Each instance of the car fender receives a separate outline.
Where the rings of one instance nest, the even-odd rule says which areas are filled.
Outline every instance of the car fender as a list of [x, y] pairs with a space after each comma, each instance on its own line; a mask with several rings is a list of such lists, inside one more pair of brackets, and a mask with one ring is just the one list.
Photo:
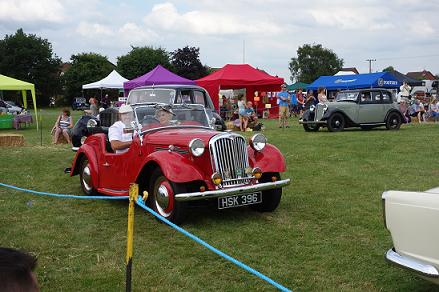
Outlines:
[[313, 112], [309, 111], [311, 110], [307, 110], [303, 113], [302, 117], [302, 120], [305, 121], [307, 121], [314, 120], [314, 116]]
[[93, 183], [94, 186], [98, 186], [99, 179], [98, 178], [98, 163], [96, 155], [94, 150], [91, 146], [87, 145], [82, 145], [84, 146], [81, 146], [76, 155], [73, 161], [72, 168], [70, 174], [70, 176], [78, 175], [80, 171], [81, 163], [82, 159], [85, 157], [87, 158], [90, 164], [91, 175]]
[[339, 109], [332, 109], [328, 108], [328, 109], [324, 114], [321, 120], [328, 120], [330, 116], [336, 113], [339, 113], [343, 115], [343, 116], [346, 120], [347, 124], [356, 124], [345, 112]]
[[399, 115], [401, 119], [401, 121], [404, 121], [404, 118], [402, 114], [399, 110], [395, 109], [390, 109], [387, 113], [385, 117], [384, 121], [387, 121], [388, 117], [391, 113], [396, 112], [398, 115], [399, 113]]
[[254, 149], [249, 146], [247, 148], [249, 156], [249, 161], [250, 167], [259, 167], [263, 173], [268, 172], [286, 172], [286, 166], [285, 159], [284, 157], [278, 148], [270, 144], [266, 144], [265, 148], [260, 152], [255, 151]]
[[146, 161], [143, 163], [144, 167], [139, 170], [138, 177], [142, 170], [149, 164], [154, 162], [159, 166], [166, 178], [173, 182], [180, 183], [188, 182], [198, 180], [204, 180], [203, 172], [196, 166], [194, 161], [185, 157], [182, 155], [175, 152], [163, 151], [156, 151], [147, 157]]

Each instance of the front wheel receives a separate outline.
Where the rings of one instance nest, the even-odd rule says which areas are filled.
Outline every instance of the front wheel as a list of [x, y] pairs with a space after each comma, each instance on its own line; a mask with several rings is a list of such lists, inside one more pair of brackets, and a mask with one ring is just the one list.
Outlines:
[[386, 121], [386, 128], [389, 130], [397, 130], [400, 128], [402, 121], [401, 116], [397, 113], [394, 112], [390, 113]]
[[317, 124], [303, 124], [303, 127], [306, 132], [315, 132], [319, 130], [320, 126]]
[[167, 179], [158, 167], [153, 173], [151, 177], [150, 184], [150, 193], [149, 204], [152, 209], [165, 218], [170, 221], [176, 224], [180, 224], [183, 220], [185, 216], [185, 208], [184, 203], [179, 202], [175, 200], [175, 194], [184, 192], [183, 187], [172, 182]]
[[[274, 189], [263, 191], [262, 192], [262, 202], [258, 204], [252, 205], [250, 205], [250, 208], [259, 212], [271, 212], [275, 210], [278, 206], [280, 202], [282, 194], [282, 188], [277, 188], [279, 189]], [[278, 173], [264, 173], [262, 177], [259, 181], [262, 182], [271, 182], [273, 177], [276, 177], [276, 181], [280, 179], [280, 174]]]
[[335, 113], [329, 117], [327, 123], [328, 130], [331, 132], [334, 132], [343, 131], [343, 130], [345, 126], [345, 120], [343, 115], [339, 113]]

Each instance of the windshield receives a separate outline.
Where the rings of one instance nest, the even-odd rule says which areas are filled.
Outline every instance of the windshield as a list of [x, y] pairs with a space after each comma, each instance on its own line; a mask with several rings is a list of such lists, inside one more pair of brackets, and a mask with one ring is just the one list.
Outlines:
[[337, 102], [342, 101], [357, 101], [358, 93], [359, 92], [339, 92], [336, 97], [335, 101]]
[[209, 122], [204, 107], [199, 105], [173, 105], [173, 106], [161, 104], [154, 105], [144, 105], [135, 107], [134, 111], [137, 122], [142, 126], [142, 131], [158, 128], [167, 127], [192, 126], [203, 127], [209, 127]]
[[175, 90], [171, 89], [155, 88], [157, 89], [149, 88], [148, 89], [132, 90], [129, 94], [127, 101], [127, 104], [148, 103], [161, 103], [168, 104], [173, 102], [176, 94]]

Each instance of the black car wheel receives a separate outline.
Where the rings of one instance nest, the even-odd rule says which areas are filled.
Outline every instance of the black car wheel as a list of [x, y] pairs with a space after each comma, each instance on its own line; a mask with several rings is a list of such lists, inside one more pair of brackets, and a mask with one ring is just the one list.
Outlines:
[[317, 124], [303, 124], [303, 127], [306, 132], [315, 132], [319, 130], [320, 126]]
[[339, 113], [335, 113], [329, 117], [327, 123], [328, 130], [331, 132], [334, 132], [343, 131], [343, 130], [345, 126], [345, 120], [343, 115]]
[[87, 195], [95, 195], [98, 193], [93, 185], [91, 169], [90, 168], [90, 164], [87, 158], [83, 158], [81, 162], [80, 175], [80, 179], [81, 185], [83, 192]]
[[[250, 205], [250, 208], [259, 212], [271, 212], [275, 210], [278, 206], [280, 202], [282, 194], [282, 188], [277, 188], [279, 189], [274, 189], [263, 191], [262, 192], [262, 202], [258, 204], [252, 205]], [[273, 181], [272, 177], [276, 177], [276, 181], [280, 179], [280, 174], [278, 173], [264, 173], [259, 182], [269, 182]]]
[[150, 184], [150, 191], [149, 204], [152, 209], [165, 218], [170, 221], [176, 224], [180, 224], [183, 220], [185, 216], [185, 207], [184, 203], [175, 200], [175, 194], [184, 192], [185, 191], [183, 186], [179, 184], [176, 184], [168, 180], [163, 174], [161, 170], [158, 167], [153, 173], [151, 177]]
[[389, 130], [397, 130], [400, 128], [402, 121], [401, 116], [397, 113], [393, 112], [389, 114], [387, 119], [386, 122], [386, 128]]

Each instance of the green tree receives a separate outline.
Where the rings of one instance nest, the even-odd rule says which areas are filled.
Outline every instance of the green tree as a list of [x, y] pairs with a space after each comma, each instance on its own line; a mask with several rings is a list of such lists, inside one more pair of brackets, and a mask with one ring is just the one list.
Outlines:
[[171, 55], [171, 62], [174, 68], [176, 74], [189, 79], [194, 80], [201, 78], [207, 75], [207, 67], [203, 66], [199, 58], [199, 48], [191, 47], [187, 46], [183, 48], [175, 50]]
[[53, 52], [51, 43], [47, 39], [43, 39], [33, 34], [25, 34], [22, 29], [18, 29], [14, 35], [6, 35], [5, 38], [0, 40], [0, 70], [1, 74], [5, 75], [35, 84], [38, 103], [47, 105], [50, 97], [55, 95], [60, 89], [60, 82], [59, 78], [61, 59], [56, 56]]
[[292, 82], [296, 81], [308, 83], [312, 82], [320, 76], [327, 75], [332, 75], [338, 72], [343, 67], [343, 59], [339, 59], [337, 55], [332, 50], [324, 48], [319, 44], [306, 44], [297, 49], [297, 58], [292, 58], [289, 64], [289, 68], [292, 76], [290, 78]]
[[118, 72], [123, 76], [128, 79], [133, 79], [142, 75], [146, 73], [155, 68], [159, 64], [168, 69], [171, 70], [173, 69], [170, 63], [170, 54], [165, 50], [161, 48], [156, 49], [152, 47], [133, 47], [132, 45], [132, 49], [127, 55], [121, 56], [117, 58], [117, 64]]
[[76, 96], [81, 96], [82, 89], [82, 85], [100, 80], [108, 75], [115, 67], [112, 63], [108, 61], [107, 57], [96, 53], [80, 53], [82, 54], [72, 55], [70, 59], [71, 61], [71, 67], [67, 70], [63, 76], [63, 81], [65, 88], [65, 96], [69, 102]]
[[395, 70], [393, 66], [389, 66], [385, 68], [381, 71], [386, 72], [394, 72]]

